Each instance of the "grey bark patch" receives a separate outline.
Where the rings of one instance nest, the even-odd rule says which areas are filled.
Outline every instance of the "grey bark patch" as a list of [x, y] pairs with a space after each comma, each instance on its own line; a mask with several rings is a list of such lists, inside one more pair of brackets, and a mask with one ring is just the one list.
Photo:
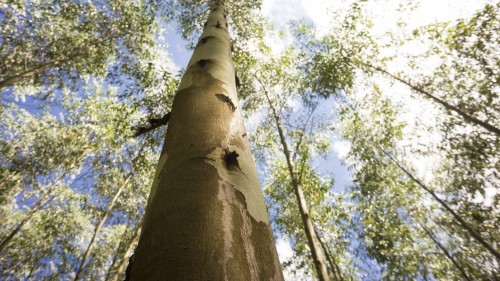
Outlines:
[[227, 96], [223, 94], [216, 94], [215, 96], [220, 100], [223, 102], [227, 103], [233, 113], [236, 109], [236, 107], [233, 103], [231, 99]]

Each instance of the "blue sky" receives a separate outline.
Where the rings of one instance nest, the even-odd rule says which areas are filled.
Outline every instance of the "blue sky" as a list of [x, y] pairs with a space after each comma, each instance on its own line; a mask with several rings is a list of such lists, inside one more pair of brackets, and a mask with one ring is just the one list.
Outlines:
[[[277, 29], [282, 29], [288, 32], [288, 22], [304, 19], [315, 25], [319, 36], [326, 34], [330, 27], [331, 11], [347, 10], [353, 1], [303, 0], [263, 0], [262, 12]], [[419, 0], [410, 16], [405, 18], [409, 29], [439, 21], [449, 21], [461, 17], [469, 16], [476, 10], [480, 8], [486, 3], [493, 1], [441, 0]], [[319, 172], [332, 176], [335, 180], [333, 191], [340, 192], [347, 186], [351, 184], [351, 176], [346, 167], [342, 163], [349, 149], [350, 145], [334, 134], [330, 134], [330, 155], [326, 158], [320, 158], [313, 160], [312, 165]], [[398, 12], [400, 1], [395, 0], [371, 1], [368, 6], [374, 20], [374, 34], [382, 34], [388, 31], [397, 32], [397, 22], [402, 15]], [[175, 26], [171, 25], [165, 29], [163, 40], [168, 44], [168, 49], [172, 60], [171, 69], [176, 70], [185, 69], [192, 51], [186, 49], [186, 43], [176, 32]], [[285, 48], [287, 44], [293, 44], [293, 38], [288, 35], [282, 39], [266, 38], [266, 42], [273, 47], [274, 52], [278, 53]], [[277, 241], [277, 247], [282, 261], [292, 255], [291, 247], [287, 239], [282, 238]], [[323, 101], [317, 110], [317, 114], [333, 115], [335, 106], [333, 99]], [[310, 281], [310, 277], [302, 275], [294, 276], [289, 272], [285, 272], [286, 280], [293, 280], [301, 279]], [[251, 129], [256, 126], [247, 122], [259, 122], [260, 118], [256, 117], [246, 121], [246, 127]], [[419, 48], [416, 46], [409, 46], [410, 53], [412, 48]]]

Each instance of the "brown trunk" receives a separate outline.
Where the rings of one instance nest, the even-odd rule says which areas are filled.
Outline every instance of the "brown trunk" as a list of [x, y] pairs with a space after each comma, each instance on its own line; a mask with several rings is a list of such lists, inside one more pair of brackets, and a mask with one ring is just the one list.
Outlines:
[[74, 278], [75, 281], [79, 279], [87, 262], [87, 260], [91, 254], [97, 237], [100, 231], [116, 202], [120, 195], [127, 185], [132, 176], [133, 175], [129, 175], [126, 179], [124, 183], [119, 187], [111, 201], [108, 204], [108, 206], [103, 216], [99, 222], [96, 227], [93, 235], [79, 266], [78, 270]]
[[129, 280], [283, 280], [262, 191], [258, 179], [242, 119], [236, 92], [235, 73], [230, 54], [231, 46], [227, 30], [226, 14], [223, 1], [214, 1], [205, 29], [189, 63], [174, 100], [164, 144], [146, 209], [142, 233], [130, 269]]
[[302, 186], [299, 180], [295, 169], [284, 133], [281, 126], [280, 118], [273, 105], [266, 90], [264, 88], [264, 93], [267, 99], [274, 119], [277, 127], [284, 154], [286, 159], [294, 191], [296, 197], [304, 228], [308, 241], [309, 246], [317, 274], [320, 281], [330, 280], [327, 269], [325, 260], [322, 254], [320, 244], [314, 228], [312, 220], [309, 214], [308, 206], [304, 195]]
[[441, 204], [441, 206], [447, 210], [473, 238], [481, 244], [500, 261], [500, 253], [490, 245], [487, 241], [483, 239], [481, 235], [475, 231], [473, 227], [470, 225], [460, 216], [452, 209], [447, 205], [447, 203], [442, 200], [430, 189], [415, 177], [408, 171], [397, 161], [388, 153], [382, 149], [385, 155], [389, 157], [405, 174], [419, 186], [426, 191]]
[[500, 129], [484, 121], [480, 120], [476, 118], [456, 107], [439, 98], [424, 90], [398, 77], [379, 67], [373, 66], [371, 64], [360, 62], [362, 64], [368, 67], [376, 70], [408, 86], [412, 89], [422, 94], [440, 104], [449, 110], [455, 112], [464, 118], [467, 122], [481, 126], [487, 130], [500, 136]]

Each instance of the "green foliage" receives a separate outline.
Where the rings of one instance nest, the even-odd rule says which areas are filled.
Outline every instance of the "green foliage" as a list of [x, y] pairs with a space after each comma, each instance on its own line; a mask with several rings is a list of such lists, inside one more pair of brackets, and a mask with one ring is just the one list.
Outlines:
[[22, 78], [2, 86], [14, 85], [16, 96], [23, 96], [27, 94], [37, 94], [45, 98], [50, 97], [52, 91], [62, 87], [78, 87], [82, 80], [87, 80], [89, 75], [105, 76], [108, 72], [108, 62], [119, 61], [124, 72], [134, 67], [136, 57], [151, 57], [150, 49], [146, 47], [154, 44], [152, 33], [156, 30], [154, 14], [151, 10], [153, 3], [141, 1], [107, 1], [97, 4], [92, 2], [70, 1], [61, 2], [55, 1], [16, 1], [3, 4], [3, 15], [0, 20], [2, 43], [0, 47], [0, 77], [1, 83], [22, 75]]

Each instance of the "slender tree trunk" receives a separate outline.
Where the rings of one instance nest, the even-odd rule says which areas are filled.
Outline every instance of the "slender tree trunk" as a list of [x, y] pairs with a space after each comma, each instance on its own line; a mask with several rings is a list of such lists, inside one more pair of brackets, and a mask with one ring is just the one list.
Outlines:
[[308, 240], [308, 243], [319, 280], [323, 281], [330, 280], [327, 269], [325, 260], [321, 250], [321, 246], [314, 228], [312, 220], [309, 214], [308, 206], [304, 195], [302, 186], [297, 175], [294, 164], [292, 160], [291, 155], [283, 130], [282, 130], [280, 118], [275, 108], [272, 103], [266, 90], [264, 90], [267, 99], [275, 122], [277, 127], [284, 154], [286, 159], [294, 191], [297, 201], [305, 232]]
[[111, 201], [108, 204], [108, 206], [103, 216], [99, 222], [96, 227], [93, 235], [84, 255], [82, 259], [79, 267], [74, 278], [75, 281], [80, 279], [81, 275], [86, 264], [88, 259], [92, 252], [95, 244], [96, 239], [101, 229], [120, 195], [127, 185], [133, 174], [130, 174], [126, 179], [123, 184], [119, 187]]
[[333, 256], [332, 256], [330, 251], [327, 245], [324, 243], [315, 226], [315, 232], [319, 242], [320, 242], [321, 246], [326, 257], [329, 262], [331, 268], [334, 276], [337, 281], [343, 281], [343, 277], [342, 277], [340, 269], [338, 265], [335, 261]]
[[465, 112], [458, 108], [435, 96], [419, 87], [418, 87], [403, 79], [398, 77], [379, 67], [363, 62], [359, 61], [362, 64], [368, 67], [378, 71], [408, 86], [415, 91], [420, 93], [445, 107], [447, 109], [455, 112], [464, 118], [467, 122], [481, 126], [487, 130], [500, 136], [500, 129], [484, 121], [478, 119]]
[[481, 244], [492, 254], [500, 261], [500, 253], [491, 245], [470, 225], [459, 215], [452, 209], [448, 205], [448, 204], [441, 199], [429, 188], [414, 176], [397, 161], [391, 155], [381, 148], [385, 155], [389, 157], [405, 174], [419, 186], [429, 193], [432, 197], [436, 199], [444, 209], [446, 209], [462, 226], [473, 238]]
[[146, 209], [142, 233], [130, 269], [129, 280], [283, 280], [262, 191], [258, 179], [238, 103], [234, 68], [231, 58], [231, 45], [228, 34], [224, 1], [214, 1], [203, 33], [189, 63], [174, 100], [164, 144]]
[[65, 174], [57, 179], [42, 195], [40, 199], [36, 202], [28, 213], [21, 221], [16, 228], [11, 231], [10, 234], [5, 237], [0, 244], [0, 251], [1, 253], [9, 243], [17, 234], [22, 228], [32, 217], [45, 203], [47, 198], [54, 192], [56, 188], [60, 181], [64, 178]]
[[123, 272], [125, 271], [126, 267], [126, 263], [129, 258], [133, 252], [139, 239], [140, 234], [141, 230], [141, 226], [139, 226], [136, 231], [130, 242], [126, 251], [124, 254], [122, 259], [117, 268], [115, 272], [112, 280], [114, 281], [118, 281]]
[[[120, 250], [128, 240], [127, 234], [131, 229], [131, 222], [133, 225], [133, 223], [130, 219], [124, 232], [117, 247], [111, 264], [108, 269], [107, 273], [105, 275], [105, 279], [106, 281], [110, 279], [111, 273], [115, 271], [114, 270], [116, 264], [121, 254]], [[137, 225], [133, 230], [137, 229]]]
[[119, 251], [125, 241], [124, 241], [126, 237], [123, 235], [121, 238], [114, 255], [113, 256], [112, 262], [104, 276], [104, 280], [108, 281], [112, 273], [113, 273], [114, 276], [116, 261], [117, 263], [120, 254], [122, 254]]
[[467, 274], [461, 266], [455, 260], [444, 246], [438, 241], [435, 238], [429, 230], [425, 227], [422, 224], [418, 223], [420, 226], [424, 231], [442, 251], [445, 256], [449, 259], [461, 274], [464, 278], [464, 279], [468, 281], [472, 281], [472, 280]]

